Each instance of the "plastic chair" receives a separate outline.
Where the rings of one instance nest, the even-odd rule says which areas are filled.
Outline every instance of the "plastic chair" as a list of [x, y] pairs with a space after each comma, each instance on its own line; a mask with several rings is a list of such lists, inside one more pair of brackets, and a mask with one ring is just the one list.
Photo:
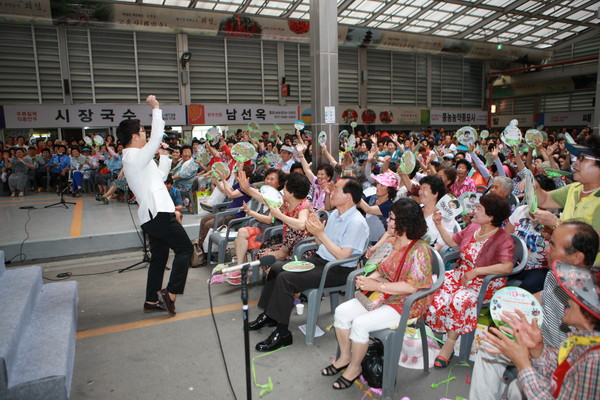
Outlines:
[[512, 193], [511, 193], [508, 198], [508, 202], [510, 206], [514, 206], [514, 208], [518, 207], [520, 204], [520, 202], [518, 198]]
[[[410, 311], [414, 302], [427, 296], [433, 293], [439, 289], [443, 283], [445, 277], [442, 258], [437, 251], [430, 249], [432, 257], [432, 275], [437, 276], [432, 286], [427, 289], [421, 289], [407, 297], [403, 306], [401, 318], [397, 329], [387, 329], [371, 332], [371, 336], [380, 339], [384, 346], [384, 360], [382, 386], [382, 399], [392, 399], [394, 391], [398, 368], [398, 363], [401, 353], [403, 345], [405, 331], [408, 325]], [[429, 371], [428, 347], [426, 329], [423, 316], [421, 316], [414, 325], [420, 331], [423, 353], [424, 373]], [[354, 278], [350, 283], [354, 286]]]
[[[283, 234], [283, 225], [275, 225], [277, 226], [272, 226], [266, 229], [263, 233], [263, 242], [270, 238], [278, 234]], [[261, 281], [261, 272], [262, 270], [258, 264], [252, 268], [252, 272], [251, 285], [254, 285]], [[255, 260], [255, 256], [259, 249], [255, 249], [248, 251], [248, 259]]]
[[[234, 215], [240, 212], [242, 208], [232, 208], [224, 211], [217, 212], [214, 220], [213, 231], [209, 236], [208, 243], [207, 262], [206, 266], [210, 266], [223, 263], [225, 262], [226, 252], [228, 243], [234, 240], [235, 238], [230, 237], [230, 232], [234, 231], [245, 224], [253, 220], [253, 217], [244, 217], [233, 219], [227, 223], [227, 228], [224, 236], [216, 230], [223, 224], [226, 216]], [[218, 249], [217, 261], [215, 264], [212, 260], [213, 250], [212, 252], [213, 244], [216, 244]], [[258, 202], [252, 199], [248, 204], [250, 209], [255, 210], [258, 206]]]
[[[307, 299], [307, 317], [305, 343], [308, 345], [314, 344], [315, 333], [318, 319], [322, 295], [328, 292], [330, 297], [331, 312], [339, 305], [339, 293], [346, 290], [347, 284], [333, 287], [325, 287], [325, 283], [327, 274], [332, 267], [341, 265], [350, 262], [356, 262], [358, 264], [363, 255], [361, 254], [344, 259], [329, 262], [325, 265], [318, 289], [314, 288], [308, 289], [303, 292]], [[294, 256], [300, 259], [303, 254], [308, 251], [319, 248], [313, 241], [307, 241], [301, 244], [295, 246]]]
[[[503, 274], [485, 275], [478, 297], [477, 306], [477, 315], [479, 315], [484, 305], [485, 296], [489, 283], [494, 279], [502, 277], [507, 277], [515, 275], [522, 271], [526, 266], [528, 257], [527, 248], [525, 242], [520, 238], [513, 234], [509, 235], [515, 244], [513, 257], [514, 265], [513, 270], [507, 274]], [[462, 363], [468, 362], [470, 353], [475, 336], [475, 330], [471, 331], [471, 332], [461, 335], [459, 362]], [[443, 259], [444, 265], [455, 262], [458, 259], [460, 250], [456, 249], [443, 255]]]

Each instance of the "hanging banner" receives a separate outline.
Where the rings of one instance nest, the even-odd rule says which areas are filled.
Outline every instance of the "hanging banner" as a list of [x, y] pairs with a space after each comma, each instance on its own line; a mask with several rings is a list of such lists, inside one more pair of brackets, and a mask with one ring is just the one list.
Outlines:
[[[310, 38], [310, 21], [258, 16], [247, 14], [222, 13], [184, 7], [164, 7], [142, 4], [129, 4], [121, 2], [86, 0], [0, 0], [0, 21], [4, 22], [46, 25], [50, 24], [81, 28], [96, 27], [111, 29], [127, 29], [137, 31], [150, 31], [166, 33], [233, 37], [308, 43]], [[526, 57], [529, 62], [538, 63], [552, 56], [551, 50], [542, 50], [506, 45], [499, 51], [496, 44], [450, 39], [446, 37], [337, 25], [339, 45], [355, 47], [364, 46], [379, 49], [398, 51], [451, 54], [473, 58], [518, 61]]]
[[580, 126], [591, 125], [593, 120], [594, 112], [590, 111], [581, 111], [579, 112], [566, 112], [548, 113], [544, 113], [544, 126]]
[[247, 124], [247, 122], [292, 124], [299, 119], [298, 110], [298, 106], [284, 106], [264, 105], [242, 104], [205, 104], [203, 105], [191, 105], [187, 106], [188, 112], [188, 121], [187, 125], [209, 125], [232, 124]]
[[479, 110], [455, 110], [439, 109], [430, 111], [430, 125], [438, 126], [441, 125], [449, 126], [460, 125], [487, 125], [487, 112]]
[[[146, 105], [136, 104], [132, 105], [120, 104], [93, 104], [71, 105], [49, 104], [26, 104], [22, 105], [3, 105], [6, 127], [10, 129], [19, 128], [58, 128], [107, 127], [118, 126], [123, 119], [139, 119], [142, 125], [151, 125], [152, 115], [150, 107]], [[167, 125], [186, 125], [187, 121], [185, 106], [173, 105], [161, 105], [164, 120]]]
[[504, 127], [508, 126], [511, 120], [516, 119], [518, 122], [518, 126], [522, 131], [524, 127], [530, 127], [534, 125], [535, 121], [533, 114], [520, 114], [502, 115], [498, 115], [494, 114], [492, 117], [492, 127]]

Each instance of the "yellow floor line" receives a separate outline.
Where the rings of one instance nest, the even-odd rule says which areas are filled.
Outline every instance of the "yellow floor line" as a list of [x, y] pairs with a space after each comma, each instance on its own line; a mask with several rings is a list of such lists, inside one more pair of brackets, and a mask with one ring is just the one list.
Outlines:
[[83, 200], [76, 200], [76, 204], [75, 207], [72, 221], [70, 237], [80, 237], [81, 235], [82, 220], [83, 210]]
[[[107, 334], [121, 332], [173, 322], [210, 315], [210, 309], [204, 309], [178, 314], [174, 317], [170, 317], [166, 315], [160, 317], [122, 324], [100, 328], [82, 331], [77, 333], [76, 339], [83, 339]], [[213, 308], [215, 314], [237, 310], [241, 311], [242, 303], [236, 303]], [[249, 302], [249, 306], [253, 306], [257, 304], [258, 300]]]

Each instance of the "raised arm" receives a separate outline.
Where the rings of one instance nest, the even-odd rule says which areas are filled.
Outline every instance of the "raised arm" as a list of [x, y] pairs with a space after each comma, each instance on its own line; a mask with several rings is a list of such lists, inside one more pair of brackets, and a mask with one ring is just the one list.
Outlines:
[[474, 151], [471, 151], [471, 158], [473, 161], [473, 163], [479, 172], [486, 181], [487, 182], [491, 176], [485, 165], [479, 158]]
[[160, 106], [158, 101], [154, 95], [149, 95], [146, 100], [152, 109], [152, 132], [147, 144], [139, 150], [140, 152], [133, 162], [141, 166], [144, 166], [151, 162], [155, 154], [161, 145], [164, 133], [164, 128], [165, 124], [162, 118], [162, 110], [158, 107]]
[[313, 181], [314, 183], [315, 176], [305, 158], [304, 153], [307, 147], [302, 143], [300, 143], [296, 145], [296, 149], [298, 153], [299, 157], [301, 163], [306, 176], [312, 184]]
[[337, 166], [339, 163], [331, 154], [328, 149], [327, 146], [323, 146], [322, 148], [325, 155], [325, 156], [330, 163], [333, 167]]
[[266, 205], [263, 197], [259, 190], [250, 186], [249, 181], [246, 175], [244, 170], [238, 164], [238, 171], [237, 178], [240, 186], [240, 190], [253, 198], [261, 203]]

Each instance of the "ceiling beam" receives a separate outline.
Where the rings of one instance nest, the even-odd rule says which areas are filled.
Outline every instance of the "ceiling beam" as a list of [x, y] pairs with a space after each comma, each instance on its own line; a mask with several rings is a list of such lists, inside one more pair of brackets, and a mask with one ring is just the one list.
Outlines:
[[[338, 7], [337, 11], [339, 16], [341, 12], [345, 11], [355, 0], [344, 0]], [[332, 1], [336, 1], [334, 0], [329, 0]]]
[[519, 0], [506, 7], [500, 11], [498, 11], [491, 15], [485, 18], [476, 24], [468, 28], [461, 33], [455, 36], [456, 38], [461, 39], [467, 35], [474, 32], [500, 17], [501, 16], [510, 12], [515, 9], [519, 6], [527, 2], [529, 0]]
[[248, 7], [251, 1], [252, 0], [244, 0], [244, 1], [238, 8], [235, 13], [244, 13]]
[[298, 6], [302, 4], [303, 0], [296, 0], [288, 9], [288, 10], [281, 15], [281, 18], [289, 18], [292, 13], [297, 10]]
[[359, 25], [361, 26], [365, 26], [374, 21], [378, 17], [391, 8], [392, 6], [397, 5], [398, 1], [399, 0], [388, 0], [387, 3], [376, 12], [372, 14], [369, 18]]
[[[529, 35], [536, 30], [543, 29], [557, 22], [561, 23], [570, 24], [574, 26], [582, 26], [578, 22], [577, 24], [568, 22], [563, 19], [562, 21], [548, 21], [542, 25], [538, 27], [534, 28], [534, 30], [521, 34], [515, 38], [507, 42], [509, 43], [513, 43]], [[588, 3], [580, 5], [579, 7], [573, 9], [565, 14], [561, 16], [562, 19], [584, 9], [590, 4]], [[561, 30], [557, 30], [557, 32], [550, 36], [546, 38], [549, 39], [553, 38], [563, 32]]]
[[[482, 3], [478, 4], [463, 0], [442, 0], [447, 3], [467, 6], [469, 8], [478, 8], [498, 12], [502, 14], [504, 9], [500, 7], [487, 5]], [[514, 9], [510, 11], [510, 14], [522, 15], [523, 16], [534, 19], [542, 19], [557, 22], [563, 22], [563, 16], [559, 17], [553, 17], [551, 16], [538, 14], [538, 12], [522, 11]], [[572, 21], [575, 23], [589, 27], [597, 26], [597, 24], [593, 24], [588, 22], [584, 22]], [[579, 7], [584, 8], [597, 2], [593, 0], [591, 0], [587, 3]]]
[[433, 2], [427, 6], [423, 8], [414, 15], [406, 20], [404, 23], [400, 24], [399, 25], [395, 30], [401, 30], [409, 25], [421, 16], [432, 9], [433, 5], [435, 5], [435, 3]]
[[567, 38], [553, 46], [553, 50], [558, 50], [571, 45], [577, 42], [590, 39], [600, 34], [600, 27], [595, 29], [589, 29], [578, 33], [573, 36]]

